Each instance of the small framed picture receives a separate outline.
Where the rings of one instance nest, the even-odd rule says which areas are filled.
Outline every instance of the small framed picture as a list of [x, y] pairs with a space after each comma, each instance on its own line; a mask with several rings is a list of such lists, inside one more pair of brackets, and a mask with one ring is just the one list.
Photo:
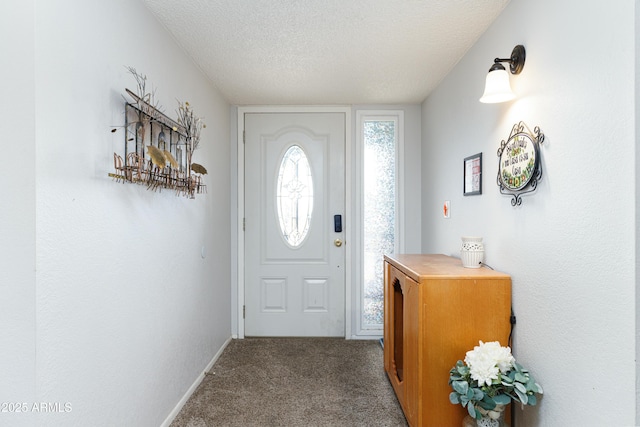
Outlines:
[[479, 153], [472, 156], [466, 157], [464, 160], [463, 191], [463, 196], [478, 195], [482, 194], [482, 153]]

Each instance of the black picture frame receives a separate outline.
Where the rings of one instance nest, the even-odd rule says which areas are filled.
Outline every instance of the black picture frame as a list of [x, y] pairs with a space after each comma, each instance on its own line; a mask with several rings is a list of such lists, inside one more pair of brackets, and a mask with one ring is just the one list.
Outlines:
[[463, 196], [482, 195], [482, 153], [479, 153], [465, 158], [463, 164]]

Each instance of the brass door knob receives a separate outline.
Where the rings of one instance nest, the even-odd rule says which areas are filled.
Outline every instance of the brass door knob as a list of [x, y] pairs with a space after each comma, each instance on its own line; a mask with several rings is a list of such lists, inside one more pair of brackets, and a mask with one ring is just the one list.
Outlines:
[[335, 239], [334, 241], [334, 245], [337, 247], [341, 247], [343, 243], [341, 239]]

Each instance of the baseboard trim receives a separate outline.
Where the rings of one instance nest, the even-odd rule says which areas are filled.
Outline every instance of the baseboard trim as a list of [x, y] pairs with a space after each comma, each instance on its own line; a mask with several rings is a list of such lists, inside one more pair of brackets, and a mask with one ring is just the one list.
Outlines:
[[209, 372], [224, 350], [226, 348], [233, 338], [230, 336], [225, 342], [207, 365], [204, 370], [196, 379], [183, 396], [161, 425], [161, 427], [168, 427], [172, 423], [188, 400], [195, 391], [205, 377], [206, 372]]

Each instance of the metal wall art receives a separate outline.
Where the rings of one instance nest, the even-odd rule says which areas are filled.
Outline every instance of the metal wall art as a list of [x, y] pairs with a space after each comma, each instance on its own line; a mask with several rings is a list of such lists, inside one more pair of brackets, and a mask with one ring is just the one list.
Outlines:
[[[199, 146], [201, 129], [206, 127], [201, 118], [196, 116], [188, 102], [180, 103], [177, 111], [178, 119], [174, 120], [165, 115], [154, 98], [154, 91], [147, 91], [146, 78], [131, 67], [126, 67], [135, 78], [137, 83], [137, 92], [125, 89], [131, 100], [125, 100], [124, 156], [114, 152], [114, 163], [115, 173], [108, 174], [118, 182], [125, 182], [141, 184], [154, 191], [163, 188], [173, 190], [178, 194], [193, 198], [198, 193], [206, 193], [206, 186], [203, 182], [203, 177], [207, 172], [204, 166], [192, 162], [193, 151]], [[111, 130], [116, 133], [117, 127]]]
[[539, 127], [535, 126], [533, 134], [522, 121], [513, 126], [507, 140], [502, 141], [497, 153], [499, 160], [497, 182], [501, 193], [512, 196], [511, 202], [512, 206], [522, 205], [522, 194], [533, 192], [542, 177], [542, 171], [539, 146], [544, 140], [544, 136]]

